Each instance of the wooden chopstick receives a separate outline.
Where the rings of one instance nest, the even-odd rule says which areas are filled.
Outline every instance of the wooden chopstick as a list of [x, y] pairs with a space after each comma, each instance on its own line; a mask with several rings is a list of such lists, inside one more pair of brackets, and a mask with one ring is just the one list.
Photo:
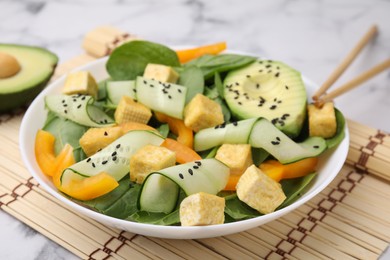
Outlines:
[[361, 74], [357, 77], [351, 80], [333, 91], [318, 98], [316, 104], [317, 102], [320, 106], [325, 103], [330, 101], [339, 96], [356, 87], [374, 76], [389, 68], [390, 68], [390, 59], [387, 59], [387, 60], [377, 65]]
[[376, 34], [377, 34], [378, 30], [376, 25], [373, 25], [367, 32], [360, 40], [357, 44], [351, 51], [344, 59], [341, 63], [333, 72], [330, 76], [317, 91], [312, 97], [314, 101], [317, 101], [320, 97], [321, 95], [325, 93], [342, 74], [354, 60], [361, 51]]

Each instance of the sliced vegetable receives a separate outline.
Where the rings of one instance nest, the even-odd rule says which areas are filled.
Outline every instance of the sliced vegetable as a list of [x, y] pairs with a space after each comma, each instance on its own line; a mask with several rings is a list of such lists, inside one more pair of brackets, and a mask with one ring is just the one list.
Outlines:
[[109, 81], [106, 83], [106, 87], [107, 97], [111, 104], [115, 106], [117, 106], [121, 100], [122, 96], [128, 96], [132, 98], [132, 99], [136, 99], [135, 81], [133, 80], [129, 80], [125, 81]]
[[193, 134], [192, 130], [185, 125], [183, 120], [171, 117], [162, 113], [156, 112], [155, 115], [158, 121], [162, 123], [168, 123], [170, 130], [177, 136], [177, 140], [178, 142], [183, 144], [192, 149], [193, 147]]
[[180, 72], [180, 76], [178, 84], [187, 88], [186, 99], [186, 104], [191, 101], [191, 100], [195, 95], [199, 93], [202, 94], [204, 91], [204, 80], [202, 71], [197, 67], [195, 66], [189, 66], [185, 68]]
[[81, 200], [88, 200], [96, 198], [105, 194], [115, 189], [119, 185], [115, 178], [104, 172], [102, 172], [94, 176], [82, 179], [74, 179], [69, 182], [65, 185], [61, 185], [60, 190], [66, 194], [76, 199]]
[[189, 49], [181, 50], [176, 51], [177, 54], [181, 63], [184, 63], [199, 57], [206, 54], [214, 54], [214, 55], [219, 53], [226, 49], [226, 42], [219, 42], [212, 44], [198, 47]]
[[[173, 186], [173, 184], [177, 185], [184, 191], [187, 196], [199, 192], [204, 192], [212, 194], [216, 194], [225, 187], [230, 173], [228, 167], [216, 159], [205, 159], [189, 163], [178, 165], [160, 170], [149, 175], [145, 180], [140, 193], [139, 201], [141, 210], [146, 210], [152, 212], [162, 212], [167, 213], [173, 211], [174, 207], [175, 206], [179, 195], [173, 197], [170, 190], [168, 187]], [[155, 181], [155, 175], [157, 174], [162, 175], [169, 179], [171, 181]], [[161, 198], [167, 198], [162, 208], [159, 202], [161, 202]], [[160, 180], [161, 176], [157, 179]]]
[[104, 172], [111, 176], [118, 181], [124, 177], [125, 175], [129, 173], [129, 159], [138, 149], [148, 144], [159, 146], [164, 140], [159, 134], [151, 131], [143, 131], [130, 131], [109, 145], [99, 152], [96, 153], [90, 157], [71, 166], [64, 170], [61, 177], [61, 185], [66, 186], [73, 180], [77, 180], [96, 175], [102, 172]]
[[295, 178], [302, 177], [310, 173], [314, 172], [318, 162], [318, 157], [310, 157], [312, 158], [307, 158], [288, 164], [282, 164], [276, 160], [268, 160], [260, 164], [259, 168], [271, 178], [278, 182], [283, 179], [290, 179]]
[[91, 127], [101, 127], [110, 126], [114, 124], [113, 119], [97, 107], [93, 105], [95, 99], [91, 96], [81, 95], [51, 95], [45, 97], [45, 103], [48, 109], [53, 112], [65, 118], [73, 121], [79, 124]]
[[175, 140], [170, 138], [166, 138], [162, 144], [160, 145], [176, 153], [176, 161], [181, 164], [191, 162], [202, 159], [200, 155], [199, 155], [193, 150], [187, 146], [182, 144]]

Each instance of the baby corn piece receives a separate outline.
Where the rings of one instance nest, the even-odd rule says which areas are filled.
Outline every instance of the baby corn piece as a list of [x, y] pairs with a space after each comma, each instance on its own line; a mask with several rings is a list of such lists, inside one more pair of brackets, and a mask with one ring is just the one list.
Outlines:
[[79, 72], [74, 72], [69, 74], [66, 79], [62, 92], [67, 95], [78, 94], [90, 95], [96, 98], [98, 93], [98, 88], [97, 84], [95, 80], [89, 72], [85, 71], [77, 71]]
[[130, 97], [126, 96], [123, 96], [120, 101], [115, 112], [114, 116], [117, 123], [120, 124], [128, 122], [136, 122], [144, 124], [147, 124], [150, 119], [152, 115], [152, 113], [150, 109], [144, 105], [135, 101]]

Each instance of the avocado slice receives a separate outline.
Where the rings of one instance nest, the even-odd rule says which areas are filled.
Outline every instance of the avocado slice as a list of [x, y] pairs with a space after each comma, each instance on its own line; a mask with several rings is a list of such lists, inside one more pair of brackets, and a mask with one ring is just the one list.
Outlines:
[[240, 69], [229, 72], [224, 81], [224, 95], [227, 103], [234, 116], [239, 119], [243, 119], [263, 117], [269, 120], [279, 129], [292, 138], [298, 136], [301, 130], [306, 114], [307, 95], [305, 86], [302, 80], [299, 72], [281, 62], [269, 60], [259, 60]]
[[50, 80], [58, 61], [58, 57], [53, 53], [43, 48], [30, 46], [11, 44], [0, 44], [0, 64], [2, 64], [3, 68], [16, 68], [12, 73], [0, 73], [0, 112], [8, 111], [21, 106], [34, 99]]

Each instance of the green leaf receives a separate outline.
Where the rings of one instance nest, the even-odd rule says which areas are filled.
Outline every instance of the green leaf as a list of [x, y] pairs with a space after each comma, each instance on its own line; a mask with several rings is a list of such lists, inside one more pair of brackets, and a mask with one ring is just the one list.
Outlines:
[[[128, 190], [114, 203], [108, 208], [102, 212], [104, 213], [103, 214], [119, 218], [124, 219], [130, 215], [131, 215], [138, 211], [137, 203], [138, 199], [138, 195], [140, 191], [141, 185], [137, 184], [132, 184]], [[130, 179], [127, 177], [125, 177], [125, 179]]]
[[151, 224], [160, 225], [171, 225], [178, 224], [180, 221], [179, 211], [178, 209], [169, 214], [159, 213], [154, 213], [143, 211], [139, 211], [129, 216], [127, 219], [128, 220], [136, 222]]
[[195, 95], [199, 93], [202, 94], [204, 90], [204, 80], [202, 71], [197, 67], [195, 66], [189, 66], [185, 68], [180, 72], [180, 76], [178, 84], [187, 87], [186, 103], [190, 102]]
[[163, 45], [146, 41], [131, 41], [115, 49], [110, 56], [107, 62], [106, 67], [109, 74], [114, 80], [134, 80], [137, 76], [141, 76], [144, 72], [145, 68], [149, 63], [160, 64], [175, 67], [180, 65], [176, 52]]
[[74, 151], [75, 160], [79, 161], [85, 158], [85, 155], [79, 143], [79, 140], [83, 134], [87, 131], [88, 127], [80, 125], [72, 121], [56, 116], [55, 117], [49, 113], [43, 130], [47, 131], [51, 133], [55, 136], [55, 153], [58, 154], [62, 149], [65, 145], [67, 143], [73, 147]]
[[260, 216], [263, 215], [256, 210], [250, 207], [239, 199], [236, 194], [229, 196], [225, 198], [226, 202], [225, 207], [225, 213], [235, 220], [239, 220], [251, 218]]
[[254, 62], [257, 58], [249, 56], [244, 55], [232, 54], [221, 54], [217, 55], [204, 55], [183, 65], [186, 67], [191, 65], [199, 67], [202, 71], [205, 79], [212, 77], [216, 72], [223, 72], [239, 68]]
[[213, 100], [218, 103], [219, 104], [220, 104], [224, 118], [224, 122], [226, 122], [226, 123], [230, 122], [231, 117], [231, 113], [225, 102], [222, 98], [218, 97]]
[[253, 163], [258, 166], [268, 158], [269, 154], [268, 152], [261, 148], [256, 148], [252, 147], [251, 149], [252, 155]]
[[214, 77], [214, 83], [219, 95], [223, 100], [224, 98], [224, 88], [220, 74], [217, 72], [215, 72]]
[[277, 208], [282, 208], [288, 206], [301, 196], [304, 192], [304, 191], [312, 181], [313, 179], [316, 175], [316, 173], [312, 173], [303, 177], [291, 179], [285, 179], [280, 182], [282, 186], [283, 192], [285, 193], [286, 197], [285, 201]]
[[162, 124], [158, 127], [157, 128], [157, 129], [164, 138], [167, 138], [170, 130], [169, 127], [169, 125], [167, 124]]

